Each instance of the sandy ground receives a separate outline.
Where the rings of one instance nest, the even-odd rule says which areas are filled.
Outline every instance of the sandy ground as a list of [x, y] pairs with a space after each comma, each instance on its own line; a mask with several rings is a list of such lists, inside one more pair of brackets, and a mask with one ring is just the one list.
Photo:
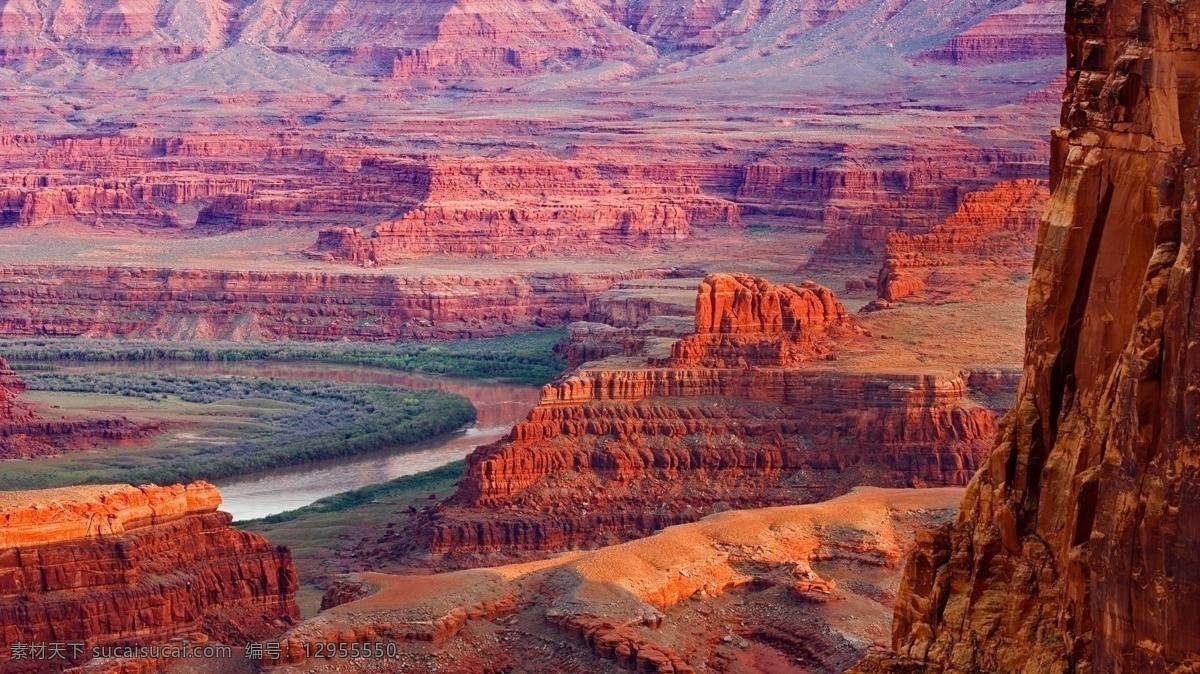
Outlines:
[[[622, 638], [681, 654], [700, 671], [757, 672], [841, 671], [829, 669], [855, 660], [869, 645], [887, 642], [888, 620], [900, 576], [903, 556], [917, 530], [951, 519], [965, 491], [961, 488], [899, 490], [861, 488], [825, 503], [720, 513], [694, 523], [668, 528], [650, 537], [596, 550], [570, 552], [542, 561], [432, 575], [354, 574], [353, 581], [365, 583], [367, 597], [326, 610], [285, 635], [286, 644], [315, 643], [345, 635], [395, 634], [432, 629], [454, 615], [466, 616], [491, 603], [509, 601], [514, 608], [498, 616], [476, 615], [449, 636], [434, 636], [435, 644], [400, 639], [401, 658], [389, 664], [349, 660], [314, 662], [284, 671], [434, 671], [470, 671], [470, 658], [517, 657], [527, 672], [615, 672], [614, 663], [591, 655], [582, 640], [550, 627], [551, 621], [576, 620], [617, 629]], [[823, 585], [815, 601], [796, 588], [810, 581]]]

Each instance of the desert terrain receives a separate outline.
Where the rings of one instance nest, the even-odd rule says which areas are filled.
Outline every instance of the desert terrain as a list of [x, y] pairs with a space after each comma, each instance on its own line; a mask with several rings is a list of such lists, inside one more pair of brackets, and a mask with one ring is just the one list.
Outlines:
[[[0, 554], [18, 582], [0, 589], [0, 667], [51, 672], [60, 663], [12, 658], [11, 645], [35, 640], [21, 624], [25, 602], [55, 602], [38, 625], [88, 646], [157, 643], [230, 645], [233, 658], [184, 662], [162, 657], [70, 660], [83, 671], [837, 672], [892, 644], [891, 611], [917, 594], [900, 592], [908, 550], [954, 519], [965, 488], [989, 459], [1003, 415], [1017, 403], [1038, 227], [1051, 196], [1051, 136], [1065, 90], [1062, 6], [1038, 0], [716, 0], [466, 0], [339, 3], [328, 0], [0, 2], [0, 373], [0, 483], [19, 494], [0, 514], [34, 532]], [[120, 562], [121, 549], [157, 551], [176, 535], [208, 541], [174, 573], [142, 559]], [[97, 575], [39, 588], [27, 580], [65, 559], [93, 559]], [[313, 655], [314, 644], [386, 643], [385, 658]], [[77, 619], [95, 605], [141, 605], [162, 606], [135, 619]], [[204, 575], [213, 544], [237, 537], [217, 591]], [[119, 482], [207, 494], [202, 504], [158, 506], [159, 492]], [[54, 528], [81, 513], [130, 526]]]

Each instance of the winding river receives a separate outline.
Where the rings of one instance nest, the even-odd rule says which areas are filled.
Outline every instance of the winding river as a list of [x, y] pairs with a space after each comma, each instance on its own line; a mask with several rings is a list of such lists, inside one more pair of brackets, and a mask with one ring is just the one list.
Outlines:
[[317, 379], [353, 383], [378, 384], [421, 388], [435, 388], [465, 396], [477, 407], [477, 421], [463, 431], [426, 442], [339, 459], [283, 468], [215, 481], [224, 498], [222, 509], [232, 513], [236, 521], [258, 518], [302, 507], [326, 496], [434, 469], [465, 457], [477, 446], [493, 442], [505, 436], [513, 425], [524, 420], [530, 409], [538, 403], [539, 388], [475, 380], [407, 373], [375, 367], [303, 362], [287, 363], [257, 361], [228, 363], [177, 361], [111, 362], [63, 365], [62, 372], [99, 372], [134, 371], [198, 375], [230, 375], [292, 379]]

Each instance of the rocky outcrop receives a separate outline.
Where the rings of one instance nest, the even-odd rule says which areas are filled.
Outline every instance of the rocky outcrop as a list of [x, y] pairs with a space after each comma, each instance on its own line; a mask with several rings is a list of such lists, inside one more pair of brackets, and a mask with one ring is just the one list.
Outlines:
[[361, 264], [437, 255], [514, 257], [623, 251], [667, 246], [693, 235], [697, 228], [739, 226], [742, 213], [785, 218], [807, 228], [832, 231], [820, 258], [881, 253], [889, 231], [924, 232], [952, 214], [968, 191], [986, 190], [1001, 179], [1044, 174], [1045, 155], [958, 142], [918, 140], [901, 145], [798, 142], [764, 153], [752, 148], [708, 161], [687, 157], [663, 161], [628, 148], [614, 160], [608, 151], [564, 159], [531, 150], [511, 151], [496, 157], [449, 158], [416, 153], [401, 147], [328, 146], [321, 139], [290, 135], [238, 136], [214, 133], [200, 136], [35, 137], [14, 142], [0, 173], [0, 228], [63, 225], [209, 235], [263, 227], [303, 227], [318, 232], [312, 256]]
[[701, 284], [696, 302], [695, 334], [674, 343], [669, 364], [675, 367], [705, 367], [786, 366], [796, 364], [827, 352], [820, 344], [831, 330], [851, 331], [846, 310], [837, 300], [831, 290], [811, 282], [800, 285], [776, 286], [762, 279], [743, 274], [714, 274]]
[[999, 273], [1014, 269], [1027, 269], [1032, 263], [1036, 232], [1050, 195], [1047, 186], [1043, 181], [1024, 180], [999, 183], [989, 191], [969, 194], [955, 213], [927, 234], [911, 235], [896, 232], [888, 235], [884, 264], [878, 276], [877, 287], [879, 298], [891, 303], [924, 290], [935, 272], [939, 276], [934, 285], [947, 286], [936, 289], [945, 292], [952, 290], [948, 286], [966, 284], [964, 277], [978, 277], [985, 273]]
[[[973, 399], [969, 373], [905, 374], [845, 371], [803, 363], [824, 340], [858, 339], [843, 308], [828, 290], [814, 285], [778, 286], [747, 275], [710, 275], [699, 288], [694, 334], [676, 342], [670, 357], [623, 361], [613, 370], [600, 363], [586, 366], [543, 389], [541, 402], [506, 440], [475, 450], [454, 499], [430, 512], [421, 532], [433, 552], [484, 553], [552, 550], [633, 538], [662, 527], [695, 520], [723, 507], [755, 507], [827, 499], [860, 485], [964, 485], [984, 457], [991, 440], [995, 411]], [[600, 355], [624, 355], [653, 339], [642, 327], [598, 329], [591, 324], [572, 330], [572, 344]], [[979, 383], [1004, 388], [995, 378], [980, 374]]]
[[216, 339], [384, 340], [445, 339], [496, 336], [565, 324], [585, 317], [591, 299], [621, 280], [671, 275], [670, 269], [591, 274], [556, 273], [483, 277], [453, 276], [401, 277], [384, 274], [350, 273], [339, 274], [152, 269], [125, 267], [95, 268], [52, 266], [0, 266], [0, 333], [20, 335]]
[[65, 662], [78, 664], [90, 658], [92, 647], [163, 642], [174, 636], [200, 632], [222, 643], [234, 645], [275, 635], [300, 618], [294, 599], [298, 584], [287, 549], [273, 546], [260, 537], [231, 528], [229, 514], [216, 511], [222, 499], [214, 487], [203, 482], [164, 488], [117, 486], [81, 487], [5, 494], [0, 501], [0, 662], [7, 672], [53, 671], [65, 661], [11, 657], [13, 644], [62, 643], [81, 644], [79, 651], [66, 647]]
[[805, 171], [792, 170], [798, 176], [791, 181], [813, 196], [806, 200], [808, 211], [786, 211], [821, 223], [830, 234], [822, 244], [814, 264], [828, 264], [824, 260], [883, 256], [890, 233], [896, 232], [915, 234], [926, 233], [954, 214], [968, 194], [988, 191], [999, 182], [1015, 179], [1044, 179], [1047, 154], [1042, 150], [1022, 153], [1003, 150], [981, 151], [976, 147], [928, 142], [915, 149], [912, 145], [863, 148], [855, 146], [839, 148], [826, 165]]
[[894, 622], [893, 645], [910, 663], [905, 671], [893, 661], [864, 664], [863, 671], [1009, 672], [1185, 672], [1196, 668], [1200, 639], [1193, 616], [1200, 612], [1200, 571], [1194, 563], [1200, 544], [1200, 527], [1196, 527], [1198, 445], [1194, 377], [1198, 339], [1193, 319], [1197, 298], [1196, 251], [1200, 173], [1196, 156], [1196, 46], [1200, 40], [1200, 9], [1191, 3], [1074, 0], [1067, 5], [1070, 86], [1061, 128], [1055, 132], [1051, 201], [1040, 236], [1029, 304], [1025, 369], [1016, 407], [1004, 422], [993, 454], [970, 485], [957, 522], [925, 537], [909, 560]]
[[1065, 48], [1062, 26], [1062, 3], [1032, 0], [1016, 7], [992, 14], [939, 47], [925, 54], [925, 60], [957, 64], [990, 64], [1063, 57]]
[[986, 456], [996, 413], [971, 401], [963, 377], [855, 375], [833, 371], [776, 369], [594, 371], [584, 370], [546, 389], [528, 421], [515, 427], [508, 440], [478, 449], [470, 458], [454, 502], [444, 508], [430, 523], [430, 546], [435, 552], [545, 550], [624, 539], [705, 516], [719, 503], [735, 508], [824, 500], [860, 484], [896, 485], [964, 485]]
[[322, 232], [314, 252], [340, 260], [382, 262], [433, 255], [520, 257], [532, 255], [609, 252], [622, 247], [647, 247], [687, 238], [693, 225], [738, 225], [738, 207], [729, 201], [703, 194], [696, 182], [653, 167], [561, 162], [550, 156], [534, 156], [503, 161], [479, 159], [431, 162], [428, 189], [420, 205], [400, 219], [375, 226], [368, 240], [351, 228]]
[[16, 372], [12, 370], [4, 359], [0, 357], [0, 422], [9, 423], [24, 420], [30, 416], [30, 412], [18, 402], [18, 396], [26, 390], [25, 383]]
[[[268, 666], [286, 671], [370, 671], [381, 666], [393, 672], [494, 672], [514, 669], [539, 674], [633, 671], [639, 672], [756, 671], [753, 662], [783, 663], [816, 672], [840, 672], [881, 637], [906, 550], [916, 530], [951, 518], [962, 489], [892, 490], [865, 488], [827, 503], [726, 512], [641, 539], [592, 551], [573, 552], [537, 562], [415, 576], [374, 573], [355, 574], [335, 592], [340, 600], [280, 638], [281, 657]], [[381, 643], [397, 655], [384, 663], [315, 652], [316, 644], [332, 641]], [[368, 549], [355, 553], [380, 563]]]

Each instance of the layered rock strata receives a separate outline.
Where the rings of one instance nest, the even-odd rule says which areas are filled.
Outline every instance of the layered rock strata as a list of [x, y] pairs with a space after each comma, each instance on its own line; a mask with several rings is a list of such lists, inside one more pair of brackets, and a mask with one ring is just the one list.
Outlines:
[[644, 167], [561, 162], [549, 155], [516, 161], [466, 160], [441, 160], [432, 163], [427, 192], [420, 206], [399, 219], [375, 225], [369, 238], [350, 228], [322, 231], [315, 250], [336, 259], [382, 263], [399, 259], [438, 255], [502, 257], [609, 251], [623, 247], [647, 247], [684, 239], [693, 225], [738, 225], [738, 206], [721, 198], [704, 195], [695, 180], [669, 178], [670, 172]]
[[1200, 526], [1196, 525], [1199, 430], [1196, 424], [1196, 345], [1198, 189], [1200, 185], [1196, 135], [1200, 9], [1192, 3], [1073, 0], [1067, 4], [1069, 87], [1060, 129], [1055, 132], [1051, 201], [1040, 236], [1029, 300], [1026, 359], [1017, 406], [1004, 422], [994, 452], [970, 486], [957, 521], [924, 537], [908, 562], [894, 622], [893, 645], [906, 662], [881, 659], [863, 666], [864, 671], [1008, 672], [1186, 672], [1200, 663], [1200, 636], [1194, 616], [1200, 613]]
[[555, 273], [485, 277], [435, 276], [410, 278], [379, 274], [336, 274], [153, 269], [120, 267], [0, 266], [0, 333], [17, 335], [218, 339], [382, 340], [449, 339], [496, 336], [565, 324], [586, 316], [591, 299], [623, 279], [672, 275], [671, 269], [589, 274]]
[[9, 493], [0, 498], [0, 635], [0, 663], [10, 672], [52, 671], [65, 661], [12, 658], [14, 644], [61, 643], [83, 644], [79, 651], [67, 648], [65, 662], [78, 664], [89, 659], [93, 645], [140, 645], [164, 641], [176, 635], [200, 632], [224, 644], [238, 644], [276, 634], [300, 618], [294, 599], [298, 584], [287, 549], [273, 546], [259, 536], [230, 528], [231, 515], [216, 511], [222, 498], [213, 486], [200, 482], [185, 486], [161, 487], [98, 486]]
[[[335, 671], [367, 671], [381, 667], [397, 672], [497, 672], [512, 668], [535, 673], [761, 671], [754, 663], [789, 664], [824, 674], [841, 671], [887, 633], [879, 624], [889, 612], [903, 558], [916, 530], [952, 517], [961, 489], [889, 490], [866, 488], [827, 503], [720, 513], [701, 522], [667, 529], [644, 539], [586, 552], [567, 553], [544, 561], [420, 576], [361, 573], [330, 591], [328, 608], [280, 638], [281, 657], [270, 665], [282, 671], [307, 671], [319, 667]], [[361, 658], [313, 657], [315, 644], [333, 641], [389, 644], [399, 655], [384, 663]]]
[[991, 64], [1064, 57], [1065, 45], [1062, 30], [1062, 7], [1060, 3], [1036, 0], [992, 14], [938, 48], [926, 53], [925, 60], [958, 64]]
[[[663, 526], [692, 521], [723, 507], [754, 507], [820, 500], [835, 496], [856, 485], [964, 485], [980, 464], [992, 439], [995, 412], [971, 397], [970, 373], [899, 374], [845, 371], [826, 366], [795, 366], [804, 359], [789, 357], [836, 334], [845, 339], [860, 338], [831, 292], [818, 286], [777, 286], [743, 275], [712, 275], [701, 285], [695, 326], [698, 333], [677, 342], [672, 357], [623, 363], [617, 370], [589, 364], [543, 390], [541, 402], [507, 439], [473, 452], [455, 498], [432, 512], [422, 527], [430, 549], [436, 552], [542, 551], [636, 537]], [[625, 331], [625, 337], [646, 340], [647, 336]]]
[[833, 231], [824, 255], [879, 254], [890, 231], [923, 232], [952, 214], [967, 192], [988, 189], [1000, 179], [1037, 176], [1047, 157], [1038, 149], [1022, 152], [950, 141], [904, 144], [799, 143], [765, 153], [750, 149], [709, 161], [687, 158], [658, 163], [632, 154], [618, 162], [607, 153], [565, 160], [543, 153], [516, 151], [497, 157], [431, 157], [388, 147], [340, 146], [332, 150], [321, 139], [296, 135], [243, 137], [216, 133], [198, 136], [0, 137], [4, 171], [0, 173], [0, 227], [76, 226], [209, 234], [263, 227], [305, 227], [320, 231], [312, 255], [360, 263], [434, 255], [515, 256], [602, 250], [610, 252], [667, 245], [702, 227], [737, 226], [743, 213], [785, 217], [805, 227]]
[[892, 302], [927, 289], [933, 276], [934, 291], [949, 292], [973, 279], [989, 273], [994, 274], [1031, 267], [1038, 226], [1049, 198], [1048, 186], [1043, 181], [1023, 180], [999, 183], [992, 190], [968, 194], [956, 213], [925, 234], [892, 233], [888, 235], [884, 263], [876, 283], [879, 299]]
[[828, 350], [820, 346], [831, 331], [851, 332], [846, 310], [829, 289], [811, 282], [800, 285], [775, 286], [766, 281], [743, 274], [711, 275], [701, 284], [696, 302], [695, 334], [680, 340], [673, 345], [669, 364], [674, 367], [744, 367], [748, 365], [773, 366], [789, 366], [823, 354]]

